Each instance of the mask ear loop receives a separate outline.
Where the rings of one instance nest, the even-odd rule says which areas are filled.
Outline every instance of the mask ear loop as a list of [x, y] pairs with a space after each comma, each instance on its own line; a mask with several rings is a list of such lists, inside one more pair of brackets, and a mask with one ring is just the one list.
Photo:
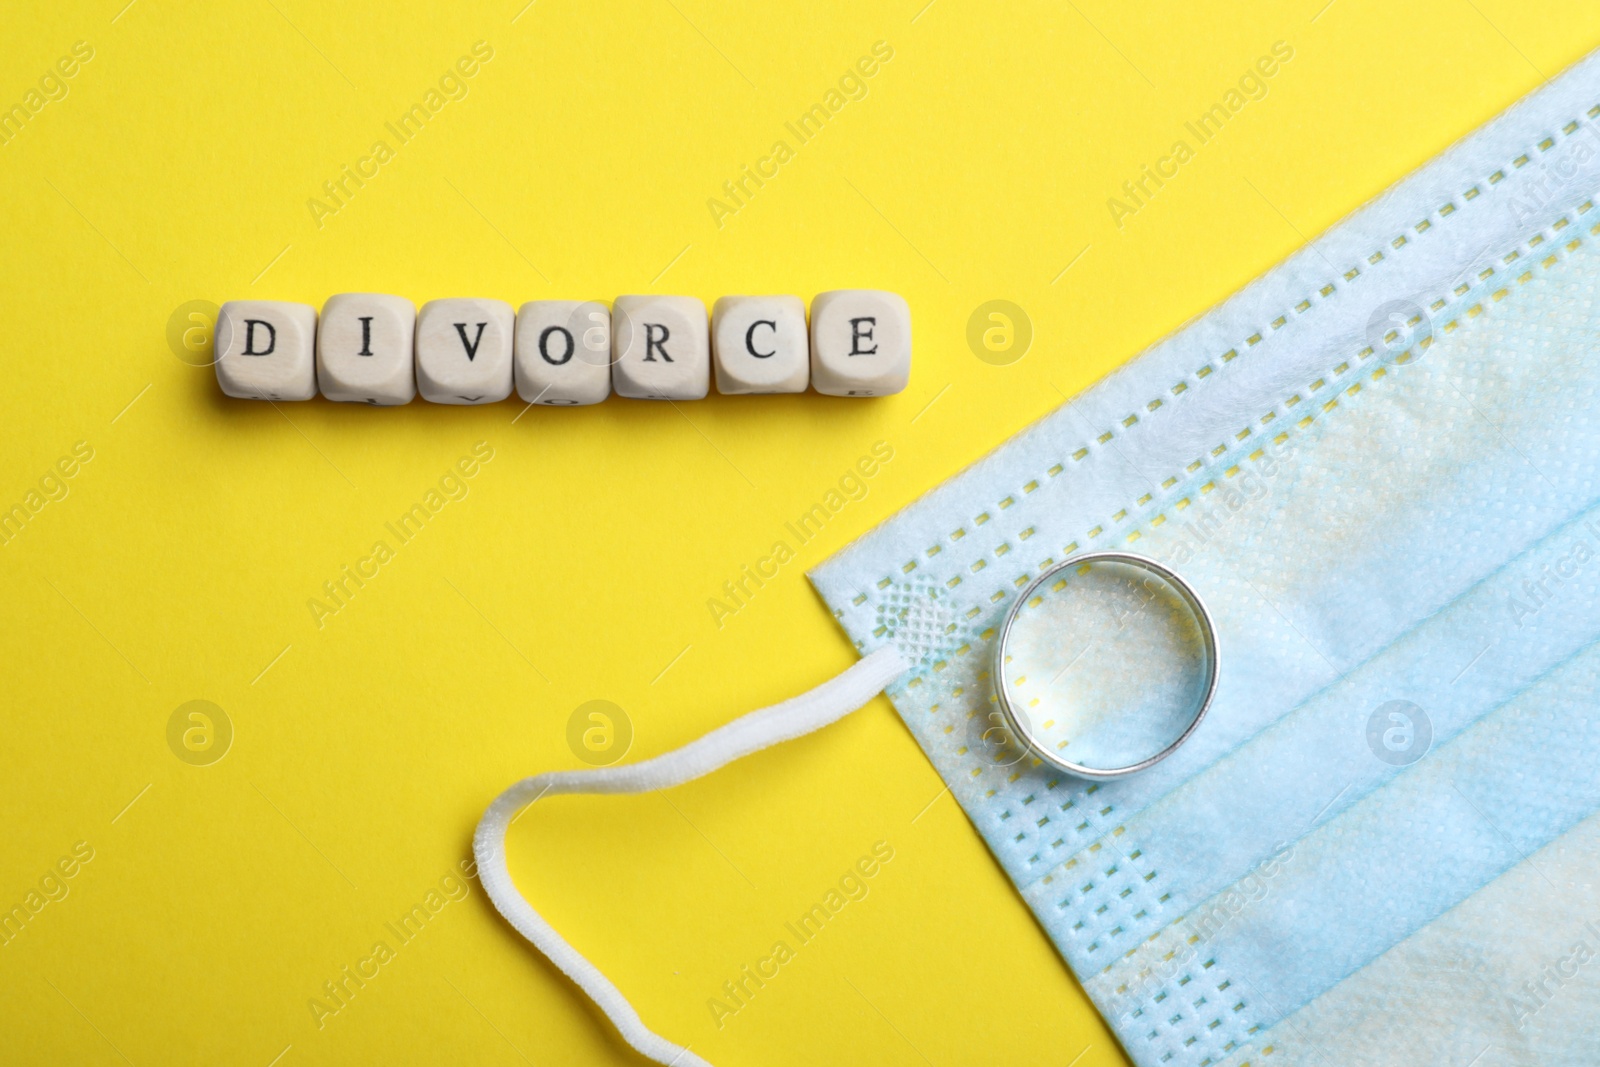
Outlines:
[[891, 644], [873, 652], [830, 681], [794, 698], [747, 714], [675, 750], [638, 763], [600, 769], [550, 772], [523, 779], [499, 795], [486, 810], [474, 834], [474, 851], [481, 886], [503, 917], [589, 996], [633, 1048], [655, 1062], [672, 1067], [712, 1067], [703, 1058], [651, 1031], [619, 989], [534, 910], [512, 881], [507, 865], [505, 839], [510, 823], [528, 806], [548, 795], [642, 793], [678, 786], [769, 746], [813, 732], [860, 708], [910, 668], [907, 662]]

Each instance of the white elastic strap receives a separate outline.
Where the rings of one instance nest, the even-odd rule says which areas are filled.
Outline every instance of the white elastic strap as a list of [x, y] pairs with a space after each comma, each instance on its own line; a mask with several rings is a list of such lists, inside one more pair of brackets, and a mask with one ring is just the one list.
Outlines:
[[861, 707], [909, 668], [895, 647], [885, 645], [833, 679], [804, 694], [745, 715], [673, 751], [636, 764], [590, 770], [551, 772], [523, 779], [498, 796], [483, 814], [474, 836], [474, 850], [481, 886], [504, 918], [590, 997], [634, 1049], [656, 1062], [675, 1067], [710, 1067], [706, 1060], [651, 1031], [616, 986], [570, 944], [532, 908], [513, 883], [507, 865], [505, 838], [510, 823], [525, 807], [548, 795], [579, 793], [607, 794], [648, 792], [682, 784], [764, 748], [815, 731]]

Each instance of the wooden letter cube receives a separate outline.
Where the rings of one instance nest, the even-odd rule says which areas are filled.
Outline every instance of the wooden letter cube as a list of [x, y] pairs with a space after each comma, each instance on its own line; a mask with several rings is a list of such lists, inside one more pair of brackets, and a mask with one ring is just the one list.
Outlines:
[[317, 311], [307, 304], [248, 300], [227, 302], [220, 307], [214, 335], [215, 368], [220, 387], [227, 396], [269, 400], [309, 400], [316, 394], [316, 375], [313, 356], [317, 322]]
[[391, 295], [350, 293], [331, 296], [324, 306], [317, 338], [317, 369], [322, 394], [330, 400], [387, 406], [408, 404], [415, 397], [416, 389], [412, 349], [416, 317], [415, 307], [409, 299]]
[[810, 361], [805, 304], [796, 296], [726, 296], [718, 299], [713, 308], [714, 367], [718, 393], [727, 394], [804, 393], [810, 378]]
[[518, 311], [515, 330], [515, 381], [519, 396], [528, 403], [568, 406], [595, 404], [604, 400], [611, 394], [611, 315], [603, 303], [556, 300], [526, 302]]
[[708, 394], [710, 385], [710, 360], [708, 321], [704, 303], [693, 297], [655, 296], [621, 296], [616, 299], [613, 317], [614, 361], [612, 368], [614, 390], [623, 397], [655, 399], [702, 399]]
[[415, 349], [418, 387], [425, 399], [435, 403], [466, 405], [494, 403], [505, 399], [511, 393], [514, 315], [511, 306], [504, 301], [473, 298], [452, 298], [427, 302], [418, 314]]
[[818, 294], [811, 307], [812, 360], [812, 385], [824, 395], [870, 397], [901, 392], [908, 384], [911, 356], [910, 312], [906, 300], [895, 293], [873, 290], [840, 290]]

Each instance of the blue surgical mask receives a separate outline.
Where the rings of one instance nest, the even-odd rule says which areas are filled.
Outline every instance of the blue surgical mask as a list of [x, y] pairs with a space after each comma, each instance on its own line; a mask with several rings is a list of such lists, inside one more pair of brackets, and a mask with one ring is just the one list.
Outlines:
[[[479, 866], [500, 909], [598, 1001], [635, 1046], [664, 1062], [704, 1062], [647, 1030], [617, 992], [529, 908], [504, 874], [503, 824], [546, 792], [658, 789], [836, 717], [879, 685], [1139, 1067], [1382, 1063], [1591, 1064], [1600, 1037], [1600, 479], [1600, 237], [1600, 62], [1592, 57], [1228, 301], [818, 567], [811, 579], [865, 658], [830, 690], [741, 719], [686, 749], [634, 767], [540, 776], [508, 791], [479, 828]], [[1215, 699], [1203, 724], [1171, 757], [1135, 777], [1093, 784], [988, 745], [995, 704], [994, 634], [1021, 588], [1065, 559], [1100, 548], [1138, 551], [1179, 573], [1210, 607], [1222, 656]], [[1094, 655], [1059, 671], [1093, 672], [1073, 694], [1113, 693], [1121, 683], [1184, 684], [1148, 641], [1152, 618], [1109, 602]]]

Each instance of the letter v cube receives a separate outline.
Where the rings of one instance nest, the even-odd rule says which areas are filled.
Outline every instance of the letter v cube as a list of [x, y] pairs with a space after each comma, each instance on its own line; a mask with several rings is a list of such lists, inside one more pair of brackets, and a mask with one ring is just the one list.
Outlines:
[[500, 300], [469, 298], [432, 300], [423, 306], [417, 320], [416, 347], [416, 369], [418, 386], [424, 398], [435, 403], [465, 405], [488, 404], [507, 399], [513, 386], [514, 313], [509, 303]]

